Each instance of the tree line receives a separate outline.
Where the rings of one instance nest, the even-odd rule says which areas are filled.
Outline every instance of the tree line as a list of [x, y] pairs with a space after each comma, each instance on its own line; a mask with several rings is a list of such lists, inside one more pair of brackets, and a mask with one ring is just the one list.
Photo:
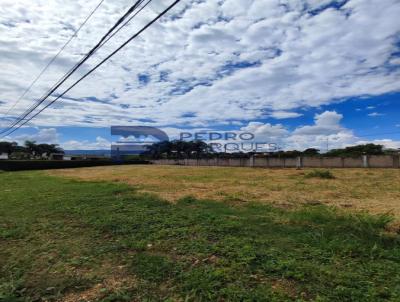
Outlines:
[[288, 157], [309, 156], [339, 157], [358, 157], [364, 155], [383, 155], [397, 153], [399, 152], [396, 150], [385, 150], [383, 145], [379, 145], [370, 143], [371, 144], [366, 144], [346, 147], [344, 148], [332, 149], [325, 153], [321, 153], [319, 149], [311, 148], [301, 151], [293, 150], [295, 151], [285, 151], [277, 152], [277, 155]]
[[[247, 158], [257, 153], [254, 152], [235, 152], [231, 153], [223, 152], [215, 152], [209, 145], [202, 141], [187, 141], [178, 140], [174, 141], [167, 141], [155, 143], [147, 147], [147, 151], [141, 156], [155, 159], [166, 158], [174, 158], [178, 159], [189, 158], [213, 158], [217, 157], [226, 158]], [[375, 155], [398, 154], [400, 150], [388, 149], [385, 150], [383, 145], [379, 145], [370, 143], [372, 144], [366, 144], [330, 150], [323, 154], [319, 149], [313, 148], [308, 148], [303, 151], [293, 150], [272, 152], [263, 154], [268, 156], [292, 158], [301, 156], [306, 157], [316, 157], [320, 156], [331, 157], [358, 157], [364, 155]]]
[[8, 154], [9, 158], [14, 159], [42, 159], [49, 158], [51, 154], [64, 154], [64, 150], [56, 144], [38, 144], [34, 141], [26, 140], [21, 147], [17, 142], [0, 142], [0, 154]]
[[[257, 153], [251, 152], [246, 153], [242, 152], [227, 153], [229, 152], [216, 152], [206, 143], [200, 140], [188, 141], [176, 140], [174, 141], [168, 141], [158, 142], [151, 145], [147, 146], [147, 151], [140, 157], [156, 159], [165, 158], [174, 158], [178, 159], [189, 158], [213, 158], [217, 157], [224, 158], [248, 158]], [[339, 157], [358, 157], [362, 155], [375, 155], [398, 154], [400, 150], [385, 150], [383, 145], [371, 144], [364, 144], [362, 145], [353, 146], [337, 149], [333, 149], [325, 153], [321, 153], [319, 149], [313, 148], [309, 148], [303, 151], [294, 150], [274, 152], [263, 154], [269, 156], [274, 156], [292, 158], [302, 156], [316, 156]], [[64, 150], [56, 144], [38, 144], [34, 141], [27, 140], [22, 146], [15, 142], [0, 142], [0, 154], [7, 153], [10, 159], [42, 159], [49, 158], [51, 154], [64, 154]]]
[[150, 157], [154, 159], [166, 157], [167, 158], [194, 158], [207, 157], [213, 154], [213, 150], [208, 144], [203, 141], [198, 140], [192, 141], [175, 140], [173, 141], [164, 141], [155, 143], [151, 145], [147, 146], [147, 151], [142, 155], [145, 157]]

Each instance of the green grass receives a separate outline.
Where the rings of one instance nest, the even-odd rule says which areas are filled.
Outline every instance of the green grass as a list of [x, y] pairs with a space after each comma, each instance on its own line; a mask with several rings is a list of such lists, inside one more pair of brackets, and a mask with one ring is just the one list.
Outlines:
[[[306, 207], [294, 212], [259, 204], [232, 205], [228, 203], [201, 200], [190, 197], [183, 198], [176, 204], [170, 204], [153, 195], [136, 193], [127, 185], [102, 182], [82, 182], [47, 176], [37, 172], [0, 173], [0, 301], [56, 301], [73, 294], [91, 291], [95, 294], [91, 301], [284, 301], [400, 301], [400, 235], [384, 232], [390, 220], [388, 216], [353, 215], [323, 206]], [[113, 283], [108, 280], [119, 280]]]
[[335, 179], [335, 176], [330, 172], [332, 171], [326, 170], [313, 170], [305, 175], [306, 178], [313, 178], [330, 179]]

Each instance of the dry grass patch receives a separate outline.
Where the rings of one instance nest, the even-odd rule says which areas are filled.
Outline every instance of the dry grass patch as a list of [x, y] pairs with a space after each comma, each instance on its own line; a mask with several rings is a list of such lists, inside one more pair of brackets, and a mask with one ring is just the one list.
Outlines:
[[154, 193], [172, 202], [187, 196], [193, 196], [197, 198], [234, 202], [259, 201], [287, 207], [291, 207], [300, 204], [324, 204], [359, 210], [366, 210], [372, 213], [392, 213], [400, 218], [400, 170], [390, 169], [330, 169], [335, 179], [306, 178], [305, 176], [309, 170], [213, 167], [155, 166], [136, 166], [117, 166], [71, 169], [49, 171], [50, 174], [90, 181], [109, 181], [126, 183], [134, 186], [141, 192]]

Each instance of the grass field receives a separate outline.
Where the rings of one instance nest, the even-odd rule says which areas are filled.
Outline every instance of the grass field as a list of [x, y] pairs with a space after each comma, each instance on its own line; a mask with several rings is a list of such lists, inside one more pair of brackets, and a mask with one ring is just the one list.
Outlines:
[[118, 167], [113, 166], [109, 167], [101, 167], [52, 171], [52, 175], [59, 175], [83, 180], [108, 181], [132, 185], [141, 192], [153, 193], [162, 198], [173, 202], [188, 195], [197, 198], [239, 203], [251, 201], [265, 203], [269, 203], [283, 207], [292, 207], [304, 204], [319, 204], [332, 205], [347, 209], [364, 210], [373, 213], [391, 213], [400, 218], [400, 170], [392, 169], [331, 169], [334, 179], [306, 178], [312, 169], [299, 170], [291, 169], [269, 169], [206, 167], [160, 166], [126, 166]]
[[[209, 177], [205, 169], [177, 167], [131, 167], [81, 169], [46, 172], [0, 173], [0, 301], [293, 301], [400, 301], [400, 235], [392, 230], [388, 232], [388, 225], [394, 218], [387, 215], [371, 215], [324, 205], [354, 202], [354, 208], [365, 209], [370, 205], [373, 212], [381, 212], [373, 206], [388, 200], [394, 207], [399, 199], [399, 170], [333, 170], [335, 179], [307, 178], [308, 171], [241, 169], [209, 169]], [[273, 206], [274, 200], [278, 204], [290, 203], [297, 206]], [[367, 186], [364, 190], [357, 188], [357, 184]], [[297, 187], [298, 193], [286, 192]]]

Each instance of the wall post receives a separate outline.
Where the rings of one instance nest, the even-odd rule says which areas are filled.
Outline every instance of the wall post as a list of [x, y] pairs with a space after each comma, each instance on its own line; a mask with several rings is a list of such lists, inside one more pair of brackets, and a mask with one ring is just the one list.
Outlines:
[[303, 160], [301, 156], [298, 156], [297, 158], [296, 165], [296, 169], [301, 169], [303, 166]]
[[368, 155], [364, 155], [362, 156], [363, 166], [365, 168], [369, 168]]
[[250, 167], [254, 167], [255, 163], [255, 159], [254, 155], [251, 155], [250, 158]]
[[400, 168], [400, 158], [399, 158], [400, 156], [398, 155], [393, 155], [393, 168]]

